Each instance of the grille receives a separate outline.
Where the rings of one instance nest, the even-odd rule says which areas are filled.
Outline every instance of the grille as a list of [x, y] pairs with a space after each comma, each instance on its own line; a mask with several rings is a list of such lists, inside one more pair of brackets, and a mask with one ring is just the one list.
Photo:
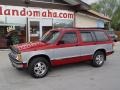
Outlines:
[[13, 46], [10, 47], [12, 53], [17, 54], [19, 54], [20, 53], [18, 49]]

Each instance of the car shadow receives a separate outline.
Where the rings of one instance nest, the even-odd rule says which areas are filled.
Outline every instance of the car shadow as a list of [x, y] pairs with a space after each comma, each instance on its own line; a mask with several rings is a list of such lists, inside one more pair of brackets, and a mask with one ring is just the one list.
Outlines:
[[67, 74], [73, 73], [79, 71], [84, 71], [88, 70], [86, 71], [93, 69], [93, 68], [90, 64], [90, 62], [79, 62], [81, 63], [68, 64], [59, 66], [55, 66], [51, 68], [49, 73], [48, 76], [49, 77], [56, 77], [61, 76], [62, 72], [64, 73], [62, 74], [66, 74], [69, 73]]
[[[67, 76], [74, 73], [81, 72], [86, 72], [92, 70], [93, 70], [93, 68], [90, 64], [90, 62], [81, 62], [79, 63], [69, 64], [57, 66], [51, 67], [51, 68], [47, 76], [45, 76], [49, 78], [50, 77], [58, 77], [66, 75]], [[34, 79], [30, 77], [32, 76], [29, 75], [28, 69], [20, 70], [17, 69], [13, 67], [9, 68], [13, 71], [10, 72], [14, 72], [14, 74], [18, 75], [17, 78], [19, 75], [19, 78], [23, 78]]]

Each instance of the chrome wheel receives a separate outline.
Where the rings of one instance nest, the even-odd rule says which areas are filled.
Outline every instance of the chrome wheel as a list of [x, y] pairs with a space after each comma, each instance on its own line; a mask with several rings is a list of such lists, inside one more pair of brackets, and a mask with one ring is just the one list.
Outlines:
[[42, 78], [46, 76], [49, 70], [49, 66], [50, 64], [47, 60], [46, 58], [42, 57], [35, 57], [37, 58], [33, 58], [31, 62], [29, 64], [29, 68], [28, 66], [29, 73], [30, 73], [32, 77], [37, 78]]
[[106, 58], [106, 54], [105, 53], [101, 51], [98, 51], [94, 54], [93, 59], [91, 63], [92, 66], [97, 67], [101, 67], [103, 65]]
[[95, 60], [98, 65], [101, 65], [104, 61], [104, 55], [97, 55]]
[[34, 68], [34, 72], [37, 76], [41, 76], [45, 74], [47, 71], [47, 67], [45, 63], [43, 62], [39, 62], [35, 64]]

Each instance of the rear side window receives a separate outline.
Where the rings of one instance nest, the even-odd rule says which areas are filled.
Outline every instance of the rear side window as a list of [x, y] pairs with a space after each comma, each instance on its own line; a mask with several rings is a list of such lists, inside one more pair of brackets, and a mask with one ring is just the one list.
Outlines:
[[109, 39], [105, 32], [96, 31], [95, 33], [97, 41], [105, 41], [109, 40]]
[[61, 40], [64, 41], [65, 44], [70, 44], [78, 42], [77, 41], [77, 36], [75, 32], [67, 32], [69, 33], [65, 33], [62, 38]]
[[91, 32], [81, 32], [81, 37], [83, 42], [90, 42], [94, 41], [92, 37], [92, 36]]

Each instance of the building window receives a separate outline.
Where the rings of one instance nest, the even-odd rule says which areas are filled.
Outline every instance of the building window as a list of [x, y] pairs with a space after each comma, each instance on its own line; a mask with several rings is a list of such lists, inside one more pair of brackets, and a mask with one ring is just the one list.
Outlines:
[[38, 38], [39, 34], [39, 21], [30, 21], [30, 35], [33, 36], [37, 36]]
[[104, 28], [104, 21], [102, 20], [97, 20], [97, 27], [100, 28]]
[[22, 25], [25, 25], [26, 23], [26, 17], [19, 17], [7, 16], [6, 19], [7, 22], [5, 23], [10, 24], [14, 24], [17, 25], [15, 24], [20, 25], [18, 24]]
[[64, 28], [62, 27], [67, 28], [73, 27], [73, 22], [75, 21], [71, 20], [61, 19], [53, 19], [53, 27], [56, 28]]
[[5, 16], [0, 15], [0, 23], [3, 23], [1, 24], [5, 23]]

